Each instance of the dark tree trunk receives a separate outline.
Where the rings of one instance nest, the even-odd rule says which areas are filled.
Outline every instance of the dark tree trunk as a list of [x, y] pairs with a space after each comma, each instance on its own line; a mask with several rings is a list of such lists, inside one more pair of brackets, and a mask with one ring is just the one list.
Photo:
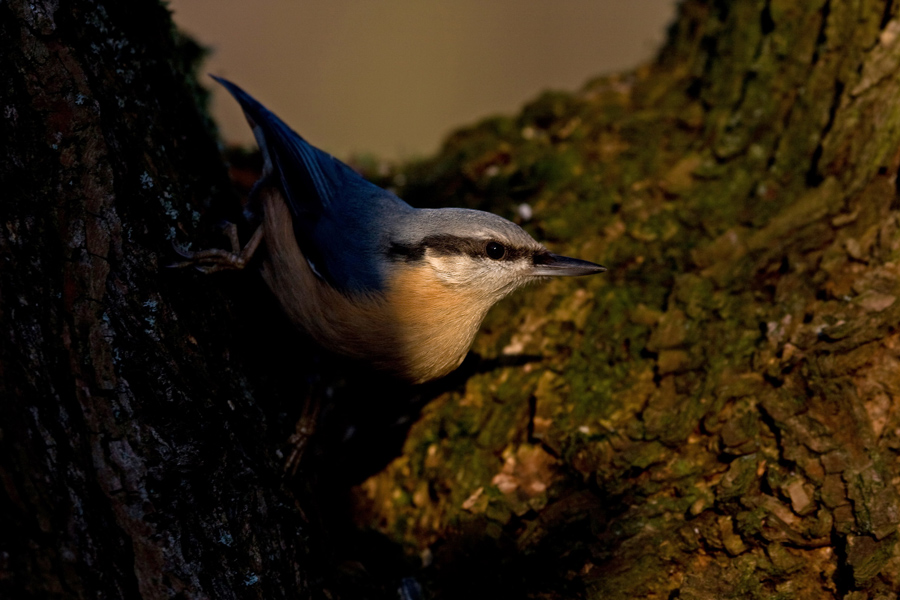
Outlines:
[[[212, 201], [235, 204], [226, 191], [231, 189], [195, 84], [185, 74], [199, 50], [175, 36], [168, 11], [158, 2], [14, 1], [0, 3], [0, 107], [0, 153], [0, 393], [3, 397], [0, 532], [0, 596], [47, 598], [268, 598], [309, 596], [310, 572], [305, 525], [292, 494], [283, 487], [276, 432], [257, 402], [241, 358], [232, 281], [190, 276], [164, 268], [175, 259], [171, 241], [192, 238], [199, 213]], [[255, 290], [265, 293], [252, 276], [241, 284]]]
[[893, 598], [900, 587], [900, 329], [900, 201], [900, 5], [891, 1], [685, 0], [658, 62], [631, 74], [598, 79], [576, 94], [547, 93], [514, 117], [494, 119], [453, 135], [436, 158], [403, 167], [403, 196], [420, 205], [469, 205], [511, 216], [525, 202], [535, 214], [527, 226], [553, 249], [604, 263], [611, 271], [598, 279], [553, 282], [510, 298], [491, 314], [463, 371], [424, 393], [437, 395], [411, 430], [400, 457], [355, 490], [358, 537], [330, 524], [335, 543], [326, 548], [282, 473], [284, 443], [303, 400], [333, 386], [336, 407], [356, 402], [380, 415], [372, 393], [344, 381], [303, 339], [291, 335], [253, 272], [209, 277], [167, 270], [173, 240], [195, 240], [198, 218], [238, 206], [202, 113], [200, 93], [186, 72], [197, 51], [174, 35], [165, 8], [139, 1], [114, 5], [86, 2], [0, 2], [2, 160], [0, 167], [0, 388], [4, 402], [0, 448], [0, 595], [7, 597], [362, 597], [330, 583], [362, 572], [348, 563], [333, 571], [338, 555], [363, 562], [372, 578], [396, 582], [407, 567], [386, 552], [398, 543], [427, 564], [415, 573], [430, 598]]

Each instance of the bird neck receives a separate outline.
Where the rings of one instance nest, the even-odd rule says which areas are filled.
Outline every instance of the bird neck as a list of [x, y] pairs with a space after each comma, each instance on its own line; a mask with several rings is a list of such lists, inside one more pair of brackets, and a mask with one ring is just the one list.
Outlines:
[[447, 374], [461, 364], [489, 308], [494, 303], [490, 300], [469, 294], [440, 280], [430, 269], [404, 264], [397, 264], [390, 277], [386, 297], [399, 331], [404, 355], [411, 369], [420, 375], [416, 378], [423, 381]]

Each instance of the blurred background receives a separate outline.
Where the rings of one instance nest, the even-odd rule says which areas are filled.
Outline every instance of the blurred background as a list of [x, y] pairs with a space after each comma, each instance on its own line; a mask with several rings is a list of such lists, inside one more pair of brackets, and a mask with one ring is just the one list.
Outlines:
[[[417, 0], [170, 0], [169, 6], [179, 27], [212, 50], [205, 71], [231, 79], [268, 107], [312, 143], [344, 159], [353, 154], [372, 154], [385, 159], [404, 159], [433, 153], [449, 131], [493, 114], [513, 112], [545, 89], [575, 90], [597, 75], [630, 69], [652, 58], [664, 39], [667, 25], [674, 17], [676, 0], [633, 0], [628, 2], [593, 0], [458, 0], [447, 2]], [[237, 105], [218, 85], [214, 89], [213, 112], [227, 143], [251, 144], [253, 139]]]

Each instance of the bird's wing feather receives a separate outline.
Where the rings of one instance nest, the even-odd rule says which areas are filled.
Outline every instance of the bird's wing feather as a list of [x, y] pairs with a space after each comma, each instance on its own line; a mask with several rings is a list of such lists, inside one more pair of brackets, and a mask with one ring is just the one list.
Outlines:
[[381, 257], [377, 253], [383, 242], [384, 225], [392, 216], [413, 209], [399, 198], [367, 181], [346, 164], [308, 143], [279, 118], [238, 86], [225, 79], [213, 76], [215, 80], [224, 86], [240, 104], [254, 132], [265, 159], [267, 173], [278, 177], [288, 206], [292, 215], [295, 236], [302, 252], [315, 266], [315, 271], [335, 287], [345, 291], [374, 291], [384, 289]]
[[264, 157], [280, 177], [289, 207], [294, 215], [307, 213], [318, 214], [323, 208], [327, 209], [332, 201], [333, 188], [329, 183], [329, 175], [333, 178], [335, 173], [326, 173], [334, 170], [338, 161], [330, 155], [312, 146], [273, 113], [237, 85], [223, 78], [211, 76], [225, 87], [239, 103], [253, 128]]

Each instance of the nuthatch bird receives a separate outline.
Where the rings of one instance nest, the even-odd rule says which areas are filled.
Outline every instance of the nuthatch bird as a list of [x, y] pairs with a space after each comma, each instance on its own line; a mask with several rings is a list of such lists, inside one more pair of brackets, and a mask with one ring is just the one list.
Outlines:
[[547, 277], [588, 275], [605, 271], [604, 266], [551, 253], [517, 225], [495, 214], [462, 208], [418, 209], [366, 180], [342, 162], [309, 144], [271, 112], [233, 83], [216, 77], [241, 105], [265, 159], [262, 175], [251, 193], [251, 202], [261, 210], [261, 225], [241, 252], [232, 229], [233, 252], [213, 250], [185, 254], [205, 271], [244, 267], [263, 237], [268, 251], [262, 270], [263, 277], [280, 302], [288, 317], [326, 349], [363, 361], [415, 384], [444, 376], [461, 364], [488, 309], [518, 287]]

